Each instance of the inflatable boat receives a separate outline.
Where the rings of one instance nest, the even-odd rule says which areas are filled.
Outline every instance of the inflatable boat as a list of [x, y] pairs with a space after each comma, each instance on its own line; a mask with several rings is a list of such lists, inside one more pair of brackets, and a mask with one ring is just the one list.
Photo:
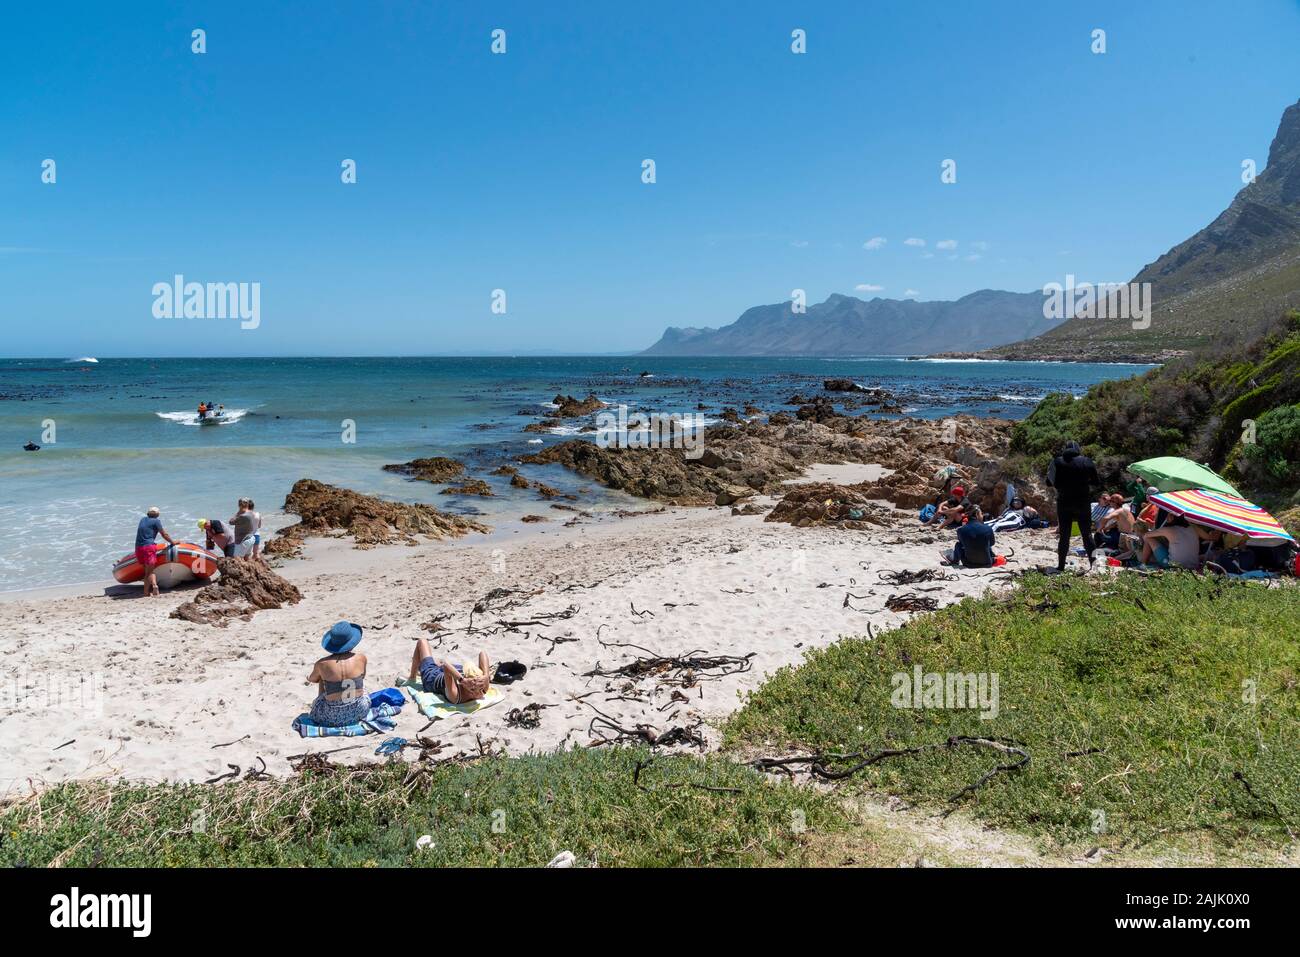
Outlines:
[[[160, 587], [169, 587], [196, 579], [205, 581], [211, 579], [218, 570], [217, 562], [223, 557], [199, 545], [187, 542], [179, 542], [174, 545], [160, 544], [155, 546], [158, 556], [156, 575]], [[113, 576], [119, 583], [126, 584], [142, 581], [145, 576], [145, 570], [132, 552], [120, 559], [113, 567]]]

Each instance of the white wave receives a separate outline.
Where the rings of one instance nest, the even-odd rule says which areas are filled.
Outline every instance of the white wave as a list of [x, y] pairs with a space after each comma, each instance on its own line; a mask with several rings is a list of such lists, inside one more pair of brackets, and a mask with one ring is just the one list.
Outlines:
[[[200, 422], [197, 412], [173, 411], [175, 412], [154, 412], [159, 418], [189, 426], [199, 426]], [[215, 424], [222, 425], [228, 425], [237, 422], [251, 411], [247, 409], [226, 409], [223, 414], [216, 418]]]
[[94, 357], [80, 357], [76, 358], [70, 358], [65, 360], [65, 364], [80, 363], [98, 363], [98, 359]]
[[527, 441], [527, 444], [543, 444], [543, 440], [539, 439], [531, 439]]

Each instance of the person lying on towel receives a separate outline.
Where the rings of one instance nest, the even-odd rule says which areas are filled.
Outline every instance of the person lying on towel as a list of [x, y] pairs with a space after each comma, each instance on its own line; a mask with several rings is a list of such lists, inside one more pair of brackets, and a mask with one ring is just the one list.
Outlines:
[[418, 676], [424, 691], [437, 694], [450, 704], [464, 703], [482, 698], [488, 693], [491, 675], [489, 659], [484, 651], [479, 653], [477, 666], [468, 664], [458, 668], [445, 661], [434, 661], [428, 640], [419, 638], [413, 654], [409, 679], [413, 682]]

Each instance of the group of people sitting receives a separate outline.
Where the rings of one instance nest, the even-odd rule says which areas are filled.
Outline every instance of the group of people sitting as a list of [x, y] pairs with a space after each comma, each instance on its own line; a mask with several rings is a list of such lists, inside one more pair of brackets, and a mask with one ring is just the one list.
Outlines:
[[[310, 711], [311, 721], [326, 727], [343, 727], [365, 720], [371, 708], [371, 698], [364, 690], [368, 661], [366, 654], [355, 651], [363, 636], [363, 627], [351, 622], [339, 621], [322, 637], [321, 645], [328, 654], [316, 661], [307, 679], [308, 684], [317, 684], [318, 690]], [[457, 704], [477, 700], [487, 695], [493, 673], [487, 654], [481, 651], [476, 664], [458, 667], [445, 660], [434, 659], [428, 640], [420, 638], [416, 643], [410, 666], [409, 681], [419, 680], [424, 691], [438, 695], [450, 704]]]
[[251, 499], [241, 498], [238, 502], [238, 512], [227, 521], [207, 518], [198, 520], [198, 527], [206, 534], [205, 547], [212, 551], [218, 550], [227, 557], [241, 558], [246, 557], [259, 558], [261, 542], [260, 530], [262, 519]]
[[1027, 527], [1045, 527], [1048, 523], [1010, 487], [1005, 508], [996, 518], [986, 521], [983, 509], [968, 498], [964, 486], [955, 483], [956, 474], [954, 470], [939, 478], [950, 487], [933, 502], [921, 510], [920, 519], [924, 525], [956, 530], [956, 541], [952, 549], [941, 552], [941, 561], [946, 564], [977, 568], [988, 568], [1000, 563], [994, 549], [997, 532]]
[[[1197, 524], [1164, 509], [1151, 499], [1159, 490], [1134, 479], [1126, 494], [1114, 491], [1093, 496], [1102, 485], [1095, 465], [1076, 442], [1068, 442], [1047, 468], [1047, 484], [1057, 492], [1058, 571], [1064, 571], [1075, 529], [1082, 540], [1082, 552], [1093, 565], [1099, 552], [1113, 565], [1197, 569], [1206, 566], [1232, 574], [1248, 574], [1256, 569], [1260, 550], [1248, 547], [1248, 537]], [[943, 563], [975, 568], [988, 568], [1000, 562], [993, 550], [997, 532], [1020, 528], [1047, 527], [1050, 523], [1009, 488], [1007, 506], [995, 519], [986, 522], [981, 507], [968, 499], [955, 467], [949, 467], [936, 476], [947, 490], [919, 514], [923, 524], [957, 531], [953, 548], [941, 553]]]
[[1121, 493], [1102, 494], [1091, 510], [1092, 549], [1085, 536], [1084, 548], [1091, 561], [1094, 553], [1100, 551], [1121, 564], [1196, 569], [1208, 564], [1238, 572], [1243, 564], [1252, 564], [1250, 555], [1241, 551], [1249, 539], [1245, 534], [1231, 533], [1205, 526], [1170, 513], [1148, 499], [1159, 492], [1155, 487], [1142, 487], [1139, 483], [1130, 499]]

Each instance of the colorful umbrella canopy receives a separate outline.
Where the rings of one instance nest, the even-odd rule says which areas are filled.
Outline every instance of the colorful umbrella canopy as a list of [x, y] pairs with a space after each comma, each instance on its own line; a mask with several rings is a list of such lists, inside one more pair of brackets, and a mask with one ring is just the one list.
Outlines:
[[1160, 493], [1150, 497], [1151, 501], [1163, 508], [1192, 522], [1223, 530], [1247, 535], [1254, 544], [1273, 545], [1295, 540], [1266, 510], [1235, 495], [1227, 495], [1205, 489], [1194, 489]]
[[1204, 489], [1236, 497], [1240, 495], [1236, 489], [1213, 471], [1186, 458], [1169, 456], [1153, 458], [1129, 465], [1128, 470], [1162, 492], [1171, 492], [1193, 489]]

